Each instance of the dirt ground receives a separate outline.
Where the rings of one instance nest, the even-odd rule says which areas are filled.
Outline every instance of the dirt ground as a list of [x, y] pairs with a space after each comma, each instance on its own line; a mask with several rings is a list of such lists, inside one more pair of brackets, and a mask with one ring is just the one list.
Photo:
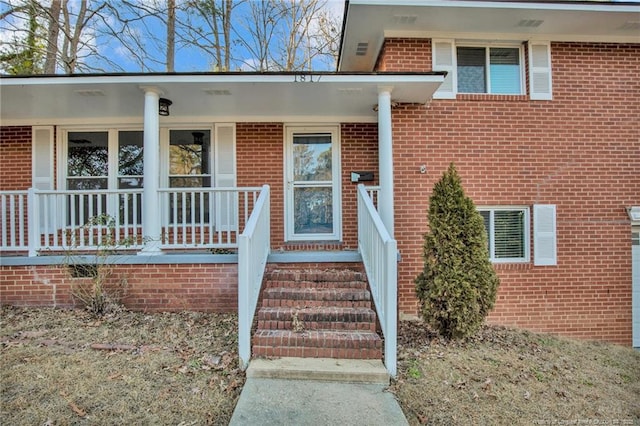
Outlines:
[[579, 341], [499, 327], [484, 327], [478, 335], [464, 342], [447, 342], [425, 331], [420, 322], [403, 321], [399, 331], [399, 376], [390, 389], [395, 393], [410, 424], [457, 425], [640, 425], [640, 351], [609, 344]]
[[[159, 314], [116, 312], [98, 321], [81, 310], [29, 309], [2, 307], [0, 322], [0, 380], [1, 392], [0, 425], [132, 424], [179, 425], [228, 424], [244, 382], [244, 374], [238, 369], [236, 316], [187, 312]], [[485, 327], [478, 336], [463, 342], [447, 342], [426, 331], [420, 322], [402, 321], [399, 330], [399, 375], [388, 390], [395, 394], [410, 424], [459, 425], [529, 424], [552, 425], [640, 425], [640, 353], [628, 348], [608, 344], [577, 341], [499, 327]]]
[[81, 310], [25, 309], [2, 307], [0, 324], [1, 390], [0, 424], [8, 425], [127, 424], [173, 425], [228, 424], [244, 381], [244, 375], [238, 368], [237, 345], [237, 317], [233, 315], [219, 315], [187, 312], [148, 315], [143, 313], [117, 312], [97, 321]]

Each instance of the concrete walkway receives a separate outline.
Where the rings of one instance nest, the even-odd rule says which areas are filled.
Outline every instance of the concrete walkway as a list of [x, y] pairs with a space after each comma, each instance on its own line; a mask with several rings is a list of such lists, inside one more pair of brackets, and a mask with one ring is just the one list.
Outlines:
[[[235, 426], [276, 425], [373, 425], [388, 426], [409, 424], [393, 395], [385, 390], [388, 385], [388, 375], [385, 383], [359, 383], [335, 381], [336, 375], [321, 377], [312, 373], [313, 379], [303, 378], [298, 367], [294, 368], [296, 379], [278, 378], [286, 376], [281, 364], [289, 368], [296, 360], [291, 358], [274, 362], [269, 361], [265, 364], [275, 364], [277, 367], [269, 366], [267, 372], [263, 372], [264, 360], [255, 367], [247, 371], [247, 379], [229, 425]], [[304, 361], [311, 373], [315, 366], [308, 359]], [[353, 372], [345, 371], [344, 377], [353, 379]], [[323, 368], [327, 364], [321, 360], [319, 365]]]

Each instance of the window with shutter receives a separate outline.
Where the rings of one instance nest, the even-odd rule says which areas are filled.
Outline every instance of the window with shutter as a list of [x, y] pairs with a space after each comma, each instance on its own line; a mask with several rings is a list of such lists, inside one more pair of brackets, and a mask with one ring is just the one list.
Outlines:
[[478, 209], [484, 220], [485, 228], [487, 232], [490, 257], [491, 261], [498, 263], [515, 262], [529, 262], [529, 209], [525, 207], [483, 207]]
[[481, 93], [504, 94], [523, 94], [522, 84], [521, 47], [471, 47], [459, 46], [456, 51], [457, 65], [457, 93]]

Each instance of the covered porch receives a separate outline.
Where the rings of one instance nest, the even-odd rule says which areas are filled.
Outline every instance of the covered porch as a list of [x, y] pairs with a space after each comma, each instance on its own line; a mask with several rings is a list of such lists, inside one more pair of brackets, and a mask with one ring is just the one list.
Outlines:
[[[250, 360], [250, 331], [269, 254], [277, 256], [286, 243], [303, 248], [325, 243], [339, 245], [344, 241], [353, 241], [364, 264], [385, 339], [388, 369], [395, 375], [396, 265], [397, 252], [393, 238], [393, 202], [392, 103], [426, 103], [444, 78], [444, 74], [229, 74], [77, 76], [71, 77], [1, 78], [3, 126], [32, 126], [32, 176], [29, 188], [8, 188], [2, 191], [1, 230], [2, 256], [17, 255], [41, 265], [45, 254], [60, 254], [70, 249], [90, 254], [106, 243], [116, 245], [118, 252], [148, 263], [163, 263], [177, 253], [203, 253], [211, 263], [221, 255], [237, 263], [240, 356], [245, 366]], [[119, 172], [102, 177], [71, 176], [66, 167], [70, 135], [87, 134], [103, 128], [109, 142], [123, 131], [141, 132], [143, 163], [142, 174], [124, 177], [140, 184], [135, 188], [122, 187]], [[203, 128], [210, 129], [210, 169], [199, 173], [200, 186], [172, 186], [166, 147], [171, 144], [171, 129], [184, 129], [194, 135]], [[291, 231], [295, 226], [295, 191], [290, 188], [333, 194], [330, 228], [326, 238], [311, 231]], [[349, 149], [346, 134], [350, 125], [356, 132], [368, 125], [368, 131], [359, 136], [377, 146], [377, 185], [368, 189], [353, 180], [345, 152]], [[287, 171], [286, 162], [295, 163], [295, 137], [307, 144], [330, 144], [333, 154], [331, 178], [298, 179]], [[105, 181], [105, 188], [84, 188], [69, 184], [91, 179]], [[172, 99], [170, 115], [158, 115], [160, 98]], [[109, 151], [109, 172], [117, 169], [118, 155]], [[258, 141], [270, 139], [267, 150]]]

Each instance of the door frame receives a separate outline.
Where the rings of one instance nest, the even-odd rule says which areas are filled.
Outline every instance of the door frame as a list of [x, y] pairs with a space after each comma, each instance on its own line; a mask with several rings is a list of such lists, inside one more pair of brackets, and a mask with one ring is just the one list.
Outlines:
[[[284, 241], [342, 241], [342, 220], [341, 157], [340, 124], [316, 125], [295, 125], [285, 125], [284, 132], [284, 162], [283, 166], [285, 199], [284, 204]], [[331, 134], [332, 148], [332, 181], [331, 185], [332, 191], [333, 207], [332, 211], [333, 219], [333, 234], [294, 234], [294, 204], [293, 196], [295, 185], [293, 181], [293, 135], [298, 134]]]

